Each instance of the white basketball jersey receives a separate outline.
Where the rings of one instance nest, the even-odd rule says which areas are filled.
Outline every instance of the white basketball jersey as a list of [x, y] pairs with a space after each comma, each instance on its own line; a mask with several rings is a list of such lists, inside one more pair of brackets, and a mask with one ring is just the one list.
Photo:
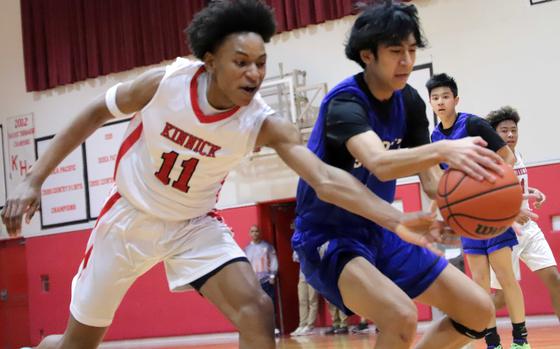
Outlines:
[[[516, 149], [515, 154], [516, 161], [514, 165], [514, 170], [523, 189], [523, 194], [528, 194], [528, 173], [523, 161], [521, 154], [520, 154]], [[528, 200], [524, 200], [522, 206], [524, 208], [529, 208]]]
[[257, 93], [249, 105], [211, 114], [204, 114], [203, 109], [209, 110], [205, 90], [201, 92], [199, 84], [207, 76], [202, 62], [179, 58], [167, 68], [166, 72], [152, 100], [131, 121], [118, 154], [115, 172], [117, 189], [136, 208], [166, 220], [184, 220], [204, 215], [214, 208], [222, 184], [229, 171], [234, 167], [254, 148], [256, 139], [265, 118], [274, 112]]

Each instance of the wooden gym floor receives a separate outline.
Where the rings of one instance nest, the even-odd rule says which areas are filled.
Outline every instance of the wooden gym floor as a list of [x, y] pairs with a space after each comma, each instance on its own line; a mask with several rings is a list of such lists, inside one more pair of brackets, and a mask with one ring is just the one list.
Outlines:
[[[376, 338], [375, 334], [357, 334], [326, 336], [318, 332], [314, 335], [293, 338], [285, 336], [279, 338], [277, 347], [283, 349], [372, 349]], [[114, 348], [125, 349], [136, 349], [140, 348], [147, 349], [238, 349], [237, 342], [234, 338], [229, 338], [217, 335], [214, 342], [210, 336], [205, 336], [199, 343], [189, 340], [184, 344], [180, 344], [180, 340], [175, 341], [163, 340], [158, 344], [158, 339], [152, 339], [149, 343], [145, 341], [128, 341], [107, 343], [101, 346], [106, 349]], [[560, 325], [545, 327], [535, 327], [529, 328], [529, 338], [532, 349], [560, 349]], [[511, 341], [511, 331], [506, 328], [502, 328], [499, 330], [504, 348], [509, 348]], [[486, 349], [484, 341], [480, 340], [470, 347], [473, 349]]]

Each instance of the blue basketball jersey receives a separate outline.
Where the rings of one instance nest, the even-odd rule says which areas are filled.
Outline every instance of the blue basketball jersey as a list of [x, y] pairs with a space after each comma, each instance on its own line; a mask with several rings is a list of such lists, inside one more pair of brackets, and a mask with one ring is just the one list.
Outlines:
[[[441, 122], [437, 125], [431, 135], [432, 142], [436, 142], [442, 140], [452, 140], [461, 139], [469, 136], [467, 129], [467, 120], [474, 115], [465, 113], [458, 113], [457, 119], [452, 127], [451, 133], [448, 135], [444, 134], [441, 130]], [[443, 169], [447, 169], [448, 165], [444, 163], [440, 164]]]
[[[326, 154], [326, 141], [325, 136], [326, 114], [329, 103], [336, 96], [342, 93], [349, 93], [359, 98], [362, 104], [367, 111], [369, 123], [373, 131], [377, 134], [384, 144], [386, 149], [398, 149], [406, 132], [406, 117], [402, 93], [398, 91], [394, 93], [390, 102], [390, 117], [386, 119], [381, 118], [374, 110], [367, 95], [359, 86], [354, 76], [343, 81], [327, 94], [321, 105], [319, 115], [308, 142], [308, 148], [324, 161]], [[324, 202], [319, 199], [314, 191], [304, 180], [300, 179], [298, 184], [297, 195], [297, 211], [296, 226], [300, 229], [307, 229], [315, 227], [324, 227], [337, 232], [337, 227], [343, 228], [345, 232], [352, 230], [362, 230], [366, 228], [380, 228], [377, 224], [329, 203]], [[388, 202], [392, 202], [394, 199], [396, 184], [395, 180], [383, 182], [376, 177], [360, 164], [356, 162], [350, 173], [377, 195]]]

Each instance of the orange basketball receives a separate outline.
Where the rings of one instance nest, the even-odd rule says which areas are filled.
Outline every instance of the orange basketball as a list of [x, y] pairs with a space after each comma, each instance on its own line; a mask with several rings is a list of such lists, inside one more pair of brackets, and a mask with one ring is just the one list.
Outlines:
[[440, 211], [446, 223], [451, 227], [453, 231], [465, 237], [476, 239], [488, 239], [500, 234], [511, 226], [520, 211], [522, 200], [522, 190], [515, 173], [511, 166], [503, 163], [502, 167], [505, 173], [504, 177], [497, 176], [496, 183], [485, 181], [480, 182], [473, 179], [460, 170], [448, 169], [442, 177], [438, 185], [437, 202]]

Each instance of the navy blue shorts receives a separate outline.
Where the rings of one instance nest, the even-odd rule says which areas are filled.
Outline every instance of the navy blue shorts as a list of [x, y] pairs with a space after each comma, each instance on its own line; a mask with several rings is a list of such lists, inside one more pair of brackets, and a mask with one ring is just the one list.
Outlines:
[[479, 240], [462, 237], [461, 240], [463, 248], [465, 254], [488, 255], [496, 251], [506, 247], [511, 248], [519, 243], [518, 242], [514, 229], [510, 228], [503, 233], [493, 238], [485, 240]]
[[338, 286], [338, 279], [346, 263], [358, 256], [366, 259], [399, 287], [411, 298], [415, 298], [424, 292], [435, 280], [447, 265], [447, 261], [427, 249], [405, 242], [392, 232], [383, 229], [379, 231], [363, 231], [350, 234], [322, 232], [313, 230], [296, 230], [292, 239], [292, 246], [299, 256], [301, 270], [304, 274], [308, 283], [329, 301], [347, 314], [353, 314], [350, 310], [344, 306]]

